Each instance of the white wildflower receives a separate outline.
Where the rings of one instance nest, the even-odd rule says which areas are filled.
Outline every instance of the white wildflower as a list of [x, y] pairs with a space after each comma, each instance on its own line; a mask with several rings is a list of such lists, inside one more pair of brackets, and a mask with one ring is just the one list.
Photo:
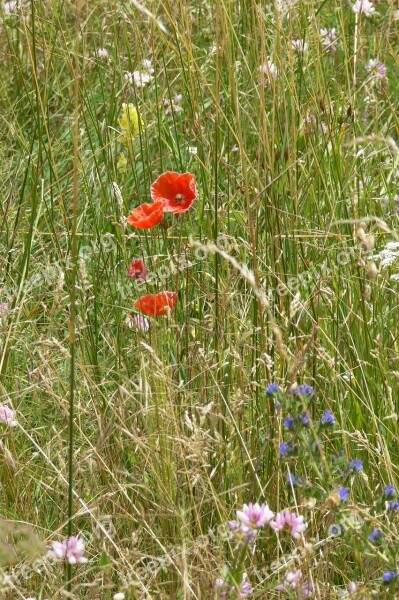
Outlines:
[[154, 79], [153, 75], [154, 69], [150, 60], [146, 59], [142, 61], [142, 69], [131, 72], [126, 72], [125, 77], [126, 81], [130, 84], [134, 84], [138, 88], [143, 88]]
[[363, 14], [366, 16], [371, 16], [374, 12], [375, 14], [375, 8], [370, 0], [356, 0], [355, 4], [353, 5], [352, 10], [355, 14]]
[[372, 257], [375, 261], [380, 261], [380, 267], [389, 267], [393, 265], [399, 258], [399, 242], [389, 242], [380, 252]]
[[267, 77], [262, 77], [262, 80], [263, 78], [265, 84], [270, 83], [273, 79], [275, 82], [278, 78], [278, 70], [274, 63], [272, 61], [268, 60], [266, 64], [260, 65], [259, 70], [260, 74]]
[[292, 49], [300, 53], [303, 53], [307, 51], [308, 49], [308, 44], [303, 40], [298, 39], [296, 40], [292, 40], [291, 45], [292, 45]]
[[337, 37], [336, 29], [334, 28], [329, 30], [324, 28], [320, 29], [320, 38], [323, 49], [330, 52], [336, 52], [337, 48], [335, 44]]
[[5, 15], [9, 16], [18, 12], [19, 6], [19, 4], [17, 0], [9, 0], [11, 1], [6, 2], [3, 7]]
[[100, 48], [97, 50], [97, 54], [98, 58], [103, 59], [107, 59], [109, 54], [107, 49], [105, 48]]

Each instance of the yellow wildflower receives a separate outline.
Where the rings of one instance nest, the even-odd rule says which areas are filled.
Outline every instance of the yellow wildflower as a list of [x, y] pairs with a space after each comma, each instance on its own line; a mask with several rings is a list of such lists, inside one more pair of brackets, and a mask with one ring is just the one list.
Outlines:
[[125, 104], [125, 102], [122, 106], [122, 112], [118, 122], [120, 127], [122, 131], [122, 143], [126, 144], [130, 141], [133, 141], [139, 134], [140, 130], [140, 126], [143, 126], [143, 122], [141, 118], [139, 113], [133, 104]]
[[125, 174], [127, 169], [127, 160], [126, 156], [122, 153], [119, 157], [117, 163], [117, 167], [118, 171], [122, 174]]

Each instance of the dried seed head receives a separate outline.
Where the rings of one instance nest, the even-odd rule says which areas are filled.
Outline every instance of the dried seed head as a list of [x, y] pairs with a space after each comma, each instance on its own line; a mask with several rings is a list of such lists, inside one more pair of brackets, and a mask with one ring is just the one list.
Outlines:
[[369, 284], [366, 284], [363, 291], [363, 296], [365, 300], [370, 300], [371, 296], [371, 288]]
[[379, 273], [378, 269], [375, 262], [374, 261], [370, 261], [367, 265], [367, 270], [370, 280], [375, 280], [377, 277]]

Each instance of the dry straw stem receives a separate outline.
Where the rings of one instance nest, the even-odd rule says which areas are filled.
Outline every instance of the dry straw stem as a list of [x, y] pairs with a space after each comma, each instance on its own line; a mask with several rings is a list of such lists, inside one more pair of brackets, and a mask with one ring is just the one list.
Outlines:
[[163, 33], [168, 34], [168, 30], [167, 29], [163, 24], [145, 5], [137, 0], [130, 0], [131, 4], [138, 10], [145, 15], [151, 18], [153, 21], [159, 28]]
[[399, 148], [394, 140], [390, 136], [386, 137], [377, 135], [369, 135], [367, 136], [357, 137], [345, 143], [345, 146], [352, 146], [361, 145], [370, 142], [377, 142], [386, 145], [390, 149], [392, 153], [395, 157], [399, 156]]
[[389, 227], [385, 221], [375, 216], [369, 217], [363, 217], [356, 219], [348, 219], [340, 220], [332, 222], [331, 226], [337, 226], [345, 224], [358, 225], [362, 225], [370, 223], [375, 223], [378, 228], [384, 233], [392, 235], [395, 240], [399, 241], [399, 235], [393, 230]]

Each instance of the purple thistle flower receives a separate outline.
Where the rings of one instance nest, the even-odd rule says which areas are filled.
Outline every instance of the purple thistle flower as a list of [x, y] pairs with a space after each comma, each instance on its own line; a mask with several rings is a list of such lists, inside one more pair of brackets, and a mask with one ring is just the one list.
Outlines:
[[354, 472], [359, 472], [363, 470], [363, 468], [362, 461], [359, 459], [353, 459], [348, 465], [348, 470]]
[[393, 485], [389, 485], [385, 487], [383, 493], [383, 498], [394, 498], [396, 495], [396, 491], [394, 486]]
[[277, 394], [280, 390], [280, 389], [277, 383], [271, 383], [266, 389], [266, 394], [268, 395], [272, 395]]
[[398, 512], [399, 510], [399, 502], [393, 501], [389, 501], [388, 504], [388, 509], [389, 511]]
[[349, 498], [350, 496], [348, 488], [341, 488], [339, 492], [339, 498], [341, 502], [346, 502]]
[[328, 426], [334, 426], [336, 422], [335, 418], [331, 410], [327, 409], [323, 415], [321, 416], [320, 421], [321, 425]]
[[289, 429], [289, 430], [293, 429], [295, 425], [295, 421], [293, 417], [290, 415], [289, 415], [284, 419], [283, 424], [284, 428]]
[[384, 537], [382, 532], [379, 529], [375, 528], [372, 533], [368, 536], [368, 540], [374, 543], [378, 544], [381, 540]]

